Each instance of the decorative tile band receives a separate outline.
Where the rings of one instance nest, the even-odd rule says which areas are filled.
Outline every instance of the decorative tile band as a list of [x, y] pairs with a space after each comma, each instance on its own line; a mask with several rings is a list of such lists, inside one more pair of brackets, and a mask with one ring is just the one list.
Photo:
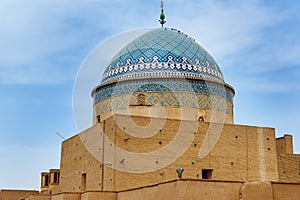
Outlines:
[[178, 77], [181, 78], [203, 78], [210, 79], [223, 82], [223, 75], [218, 71], [213, 69], [208, 66], [195, 65], [191, 64], [186, 64], [171, 62], [157, 62], [155, 63], [148, 63], [129, 65], [119, 67], [115, 69], [106, 71], [103, 75], [102, 79], [102, 83], [106, 83], [114, 80], [133, 79], [142, 77], [151, 78], [157, 77], [166, 78]]
[[93, 93], [94, 103], [110, 97], [122, 95], [127, 94], [133, 94], [139, 92], [139, 93], [144, 92], [175, 92], [173, 93], [183, 92], [201, 94], [212, 95], [217, 96], [228, 99], [231, 103], [233, 101], [234, 93], [230, 88], [225, 85], [218, 83], [207, 81], [202, 80], [180, 79], [139, 79], [141, 80], [123, 81], [114, 83], [97, 88]]
[[[218, 96], [210, 95], [199, 94], [183, 93], [174, 93], [170, 92], [162, 93], [150, 92], [145, 94], [145, 105], [152, 106], [156, 106], [181, 107], [186, 107], [198, 109], [200, 108], [203, 109], [214, 110], [228, 114], [233, 116], [233, 104], [227, 99]], [[96, 114], [101, 114], [113, 111], [129, 109], [133, 105], [138, 105], [138, 95], [139, 93], [129, 95], [123, 95], [117, 96], [110, 98], [105, 99], [97, 103], [100, 108], [100, 112]]]

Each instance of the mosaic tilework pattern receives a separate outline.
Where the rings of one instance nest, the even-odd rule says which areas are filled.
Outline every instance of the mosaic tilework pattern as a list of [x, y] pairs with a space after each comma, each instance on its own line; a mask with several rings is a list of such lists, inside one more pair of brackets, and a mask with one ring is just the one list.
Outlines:
[[202, 78], [211, 79], [217, 81], [224, 82], [223, 75], [217, 64], [211, 55], [202, 47], [194, 41], [194, 39], [179, 31], [174, 29], [164, 28], [157, 28], [142, 35], [130, 43], [119, 52], [112, 60], [104, 72], [102, 79], [102, 84], [115, 81], [133, 79], [143, 77], [149, 78], [154, 77], [175, 78], [173, 77], [186, 78]]
[[[225, 98], [212, 95], [197, 94], [185, 93], [174, 93], [170, 92], [162, 93], [150, 92], [145, 94], [145, 104], [148, 105], [162, 106], [179, 107], [199, 108], [219, 111], [233, 116], [233, 104], [229, 100]], [[100, 107], [100, 114], [101, 114], [115, 110], [122, 110], [129, 109], [133, 105], [138, 105], [138, 94], [131, 95], [124, 95], [116, 96], [111, 98], [105, 99], [99, 102], [98, 103]]]
[[95, 92], [93, 93], [94, 103], [113, 96], [117, 96], [127, 94], [131, 94], [139, 92], [173, 92], [177, 93], [178, 92], [187, 92], [203, 94], [209, 94], [220, 97], [225, 98], [232, 102], [233, 101], [234, 93], [231, 89], [223, 85], [218, 83], [201, 80], [179, 79], [140, 79], [142, 80], [122, 81], [124, 82], [115, 83], [107, 85], [97, 88]]

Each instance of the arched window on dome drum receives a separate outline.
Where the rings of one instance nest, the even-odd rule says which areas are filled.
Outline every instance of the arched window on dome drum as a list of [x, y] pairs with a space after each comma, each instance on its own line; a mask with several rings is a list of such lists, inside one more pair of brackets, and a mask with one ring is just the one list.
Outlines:
[[97, 117], [97, 123], [100, 123], [101, 121], [101, 116], [99, 115], [97, 115], [96, 119]]
[[141, 106], [144, 105], [145, 105], [145, 94], [138, 94], [138, 99], [137, 104]]

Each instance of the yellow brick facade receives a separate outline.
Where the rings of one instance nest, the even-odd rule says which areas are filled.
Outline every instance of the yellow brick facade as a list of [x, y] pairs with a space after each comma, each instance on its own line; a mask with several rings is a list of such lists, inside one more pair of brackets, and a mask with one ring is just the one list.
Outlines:
[[[202, 169], [212, 169], [212, 180], [239, 181], [253, 181], [257, 182], [272, 181], [278, 181], [278, 175], [276, 149], [276, 142], [274, 129], [270, 128], [254, 127], [238, 125], [226, 124], [225, 125], [194, 121], [184, 121], [185, 125], [182, 125], [183, 121], [171, 119], [166, 120], [164, 126], [160, 129], [156, 130], [157, 134], [149, 138], [141, 138], [133, 137], [126, 131], [130, 130], [130, 125], [126, 126], [126, 122], [129, 118], [141, 127], [149, 124], [150, 119], [143, 117], [132, 117], [124, 115], [116, 115], [71, 138], [63, 143], [62, 147], [61, 166], [61, 175], [60, 190], [63, 192], [81, 192], [83, 185], [82, 178], [86, 179], [84, 186], [85, 190], [90, 191], [100, 190], [107, 191], [117, 191], [131, 189], [173, 180], [177, 178], [176, 168], [181, 167], [184, 169], [183, 178], [196, 179], [202, 179]], [[146, 153], [157, 151], [170, 143], [178, 133], [179, 129], [187, 135], [194, 135], [194, 138], [184, 153], [172, 163], [156, 171], [141, 173], [130, 173], [126, 172], [126, 166], [135, 161], [118, 155], [114, 145], [129, 152], [142, 153]], [[205, 137], [209, 136], [207, 140], [212, 140], [217, 135], [211, 134], [207, 134], [211, 131], [216, 131], [220, 129], [219, 138], [215, 145], [204, 147], [203, 145]], [[172, 157], [172, 153], [154, 159], [145, 164], [155, 166], [160, 164], [167, 156]], [[203, 158], [199, 158], [200, 148], [207, 148], [212, 150]], [[111, 141], [106, 144], [105, 136]], [[113, 167], [119, 167], [120, 170], [114, 170]], [[164, 119], [151, 119], [159, 121]], [[91, 144], [93, 147], [86, 149]], [[180, 129], [179, 126], [184, 126]], [[92, 154], [88, 151], [93, 151]], [[124, 159], [123, 163], [120, 162]]]
[[[292, 153], [292, 138], [289, 134], [277, 139], [273, 128], [214, 123], [199, 121], [142, 117], [143, 116], [114, 115], [65, 141], [62, 144], [60, 169], [54, 169], [42, 173], [41, 184], [42, 193], [33, 192], [27, 196], [25, 200], [117, 200], [150, 199], [196, 199], [200, 197], [204, 199], [281, 199], [285, 197], [296, 200], [300, 186], [300, 174], [299, 170], [300, 155]], [[163, 152], [159, 155], [151, 154], [173, 145], [173, 141], [177, 142], [177, 146], [170, 151]], [[144, 156], [136, 160], [122, 150]], [[2, 191], [0, 200], [6, 200], [8, 192]], [[129, 171], [135, 169], [144, 169], [143, 165], [151, 167], [146, 171]], [[182, 177], [179, 178], [176, 170], [183, 167]], [[9, 194], [20, 196], [20, 192], [9, 191]], [[45, 178], [47, 174], [49, 183], [45, 185]], [[154, 133], [150, 135], [145, 134], [146, 130]], [[185, 146], [182, 150], [180, 145]], [[209, 171], [210, 175], [204, 174]]]

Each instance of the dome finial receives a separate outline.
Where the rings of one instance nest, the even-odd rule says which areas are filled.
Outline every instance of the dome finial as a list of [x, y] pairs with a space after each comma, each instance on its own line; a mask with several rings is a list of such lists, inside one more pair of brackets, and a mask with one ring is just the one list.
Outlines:
[[160, 21], [159, 19], [161, 26], [162, 24], [162, 28], [165, 23], [166, 23], [165, 19], [164, 10], [164, 4], [163, 0], [161, 0], [161, 5], [160, 3], [161, 8]]

